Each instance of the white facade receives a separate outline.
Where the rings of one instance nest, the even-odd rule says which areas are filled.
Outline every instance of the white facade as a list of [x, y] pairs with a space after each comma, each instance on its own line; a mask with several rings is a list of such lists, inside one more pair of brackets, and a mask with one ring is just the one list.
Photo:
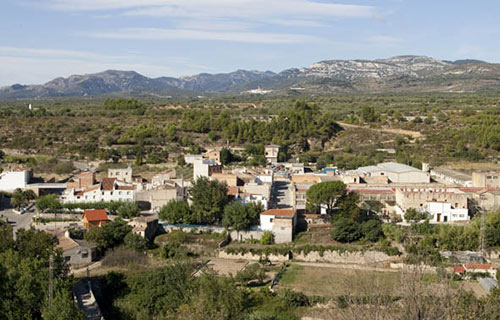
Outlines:
[[467, 221], [469, 220], [468, 209], [466, 208], [457, 208], [459, 209], [452, 208], [451, 204], [446, 202], [428, 202], [426, 205], [426, 211], [430, 213], [431, 217], [431, 222], [450, 222]]
[[250, 194], [246, 195], [243, 195], [238, 197], [236, 200], [237, 201], [244, 204], [255, 203], [261, 203], [263, 207], [263, 210], [267, 210], [268, 208], [268, 200], [264, 197], [260, 195], [257, 195]]
[[194, 165], [195, 162], [199, 160], [203, 160], [203, 156], [200, 154], [188, 154], [184, 155], [185, 162], [190, 164]]
[[211, 176], [212, 173], [219, 173], [223, 170], [220, 164], [213, 160], [205, 160], [201, 159], [203, 160], [197, 160], [194, 162], [193, 169], [193, 176], [196, 180], [199, 177], [207, 177]]
[[77, 191], [73, 189], [67, 190], [63, 195], [62, 199], [63, 203], [75, 203], [98, 202], [125, 201], [136, 201], [136, 194], [135, 187], [121, 182], [116, 181], [111, 188], [103, 188], [101, 184], [96, 185], [86, 189], [82, 191]]
[[133, 179], [132, 178], [132, 169], [133, 168], [130, 167], [126, 168], [112, 168], [108, 169], [108, 177], [111, 178], [115, 178], [121, 181], [132, 183]]
[[354, 173], [362, 177], [386, 177], [393, 183], [430, 183], [430, 173], [403, 164], [392, 162], [388, 162], [386, 163], [381, 163], [375, 166], [359, 167]]
[[30, 177], [30, 171], [26, 170], [21, 171], [7, 171], [0, 173], [0, 191], [11, 192], [18, 188], [25, 189], [28, 184]]
[[260, 215], [260, 226], [261, 230], [268, 231], [272, 231], [273, 229], [275, 216], [273, 215]]

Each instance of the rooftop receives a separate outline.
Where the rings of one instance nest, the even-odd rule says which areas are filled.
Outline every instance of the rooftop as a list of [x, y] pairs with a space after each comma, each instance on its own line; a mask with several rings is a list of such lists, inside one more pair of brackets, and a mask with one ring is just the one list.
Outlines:
[[472, 176], [459, 171], [454, 170], [449, 168], [434, 168], [436, 169], [432, 169], [432, 172], [439, 174], [445, 175], [452, 178], [463, 181], [467, 181], [472, 180]]
[[292, 217], [296, 214], [296, 210], [294, 209], [271, 209], [261, 213], [261, 215], [270, 215], [284, 217]]
[[420, 172], [422, 171], [418, 169], [407, 165], [394, 162], [384, 162], [386, 163], [381, 163], [374, 166], [370, 166], [360, 167], [356, 170], [357, 172], [368, 173], [380, 171], [384, 171], [397, 173], [410, 172]]
[[94, 209], [92, 210], [85, 210], [83, 215], [87, 220], [88, 221], [103, 221], [108, 220], [107, 214], [105, 209]]

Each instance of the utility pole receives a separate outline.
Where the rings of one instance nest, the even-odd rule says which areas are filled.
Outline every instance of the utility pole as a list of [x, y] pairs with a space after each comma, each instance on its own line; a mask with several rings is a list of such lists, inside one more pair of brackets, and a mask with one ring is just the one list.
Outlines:
[[486, 211], [484, 210], [482, 210], [481, 214], [481, 218], [480, 237], [480, 250], [482, 255], [484, 256], [486, 253], [486, 242], [485, 237], [486, 219]]
[[51, 304], [53, 297], [53, 265], [54, 259], [52, 253], [49, 258], [49, 290], [48, 303], [49, 309], [51, 308]]

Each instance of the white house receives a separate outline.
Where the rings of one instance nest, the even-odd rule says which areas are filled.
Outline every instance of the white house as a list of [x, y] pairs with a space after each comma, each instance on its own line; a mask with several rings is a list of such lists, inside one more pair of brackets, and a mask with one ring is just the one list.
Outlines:
[[246, 193], [241, 193], [243, 194], [238, 194], [237, 198], [235, 198], [235, 200], [243, 204], [256, 203], [261, 203], [263, 207], [264, 211], [268, 209], [268, 199], [265, 197], [261, 195], [250, 194]]
[[108, 171], [108, 177], [111, 178], [115, 178], [118, 180], [130, 183], [132, 183], [133, 179], [132, 177], [133, 171], [131, 167], [130, 166], [127, 168], [109, 168]]
[[183, 156], [186, 163], [194, 165], [195, 161], [202, 160], [203, 160], [203, 155], [199, 154], [187, 154]]
[[101, 183], [87, 188], [80, 191], [73, 189], [66, 190], [62, 198], [63, 203], [75, 203], [96, 202], [127, 201], [135, 201], [136, 197], [136, 186], [119, 181], [115, 178], [104, 178]]
[[22, 189], [27, 187], [31, 174], [31, 172], [27, 170], [20, 170], [18, 171], [5, 171], [0, 174], [0, 191], [11, 192], [18, 188]]
[[196, 180], [199, 177], [209, 177], [214, 173], [221, 173], [222, 171], [222, 165], [213, 160], [195, 160], [193, 167], [193, 176]]
[[282, 243], [291, 242], [293, 239], [295, 229], [297, 222], [297, 217], [295, 209], [271, 209], [266, 211], [265, 211], [260, 214], [260, 226], [261, 230], [268, 231], [272, 231], [276, 243]]
[[453, 208], [451, 203], [445, 202], [427, 202], [426, 205], [427, 212], [429, 212], [432, 218], [431, 221], [434, 222], [450, 222], [467, 221], [469, 220], [468, 209], [466, 208]]

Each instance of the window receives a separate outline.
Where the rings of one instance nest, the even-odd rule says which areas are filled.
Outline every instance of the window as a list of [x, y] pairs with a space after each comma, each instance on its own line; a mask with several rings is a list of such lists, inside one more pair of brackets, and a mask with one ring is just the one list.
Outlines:
[[71, 260], [71, 256], [64, 256], [64, 258], [65, 262], [69, 262]]
[[275, 218], [270, 218], [270, 222], [273, 223], [274, 219]]
[[83, 252], [82, 253], [82, 258], [87, 258], [88, 256], [88, 251], [87, 250]]

